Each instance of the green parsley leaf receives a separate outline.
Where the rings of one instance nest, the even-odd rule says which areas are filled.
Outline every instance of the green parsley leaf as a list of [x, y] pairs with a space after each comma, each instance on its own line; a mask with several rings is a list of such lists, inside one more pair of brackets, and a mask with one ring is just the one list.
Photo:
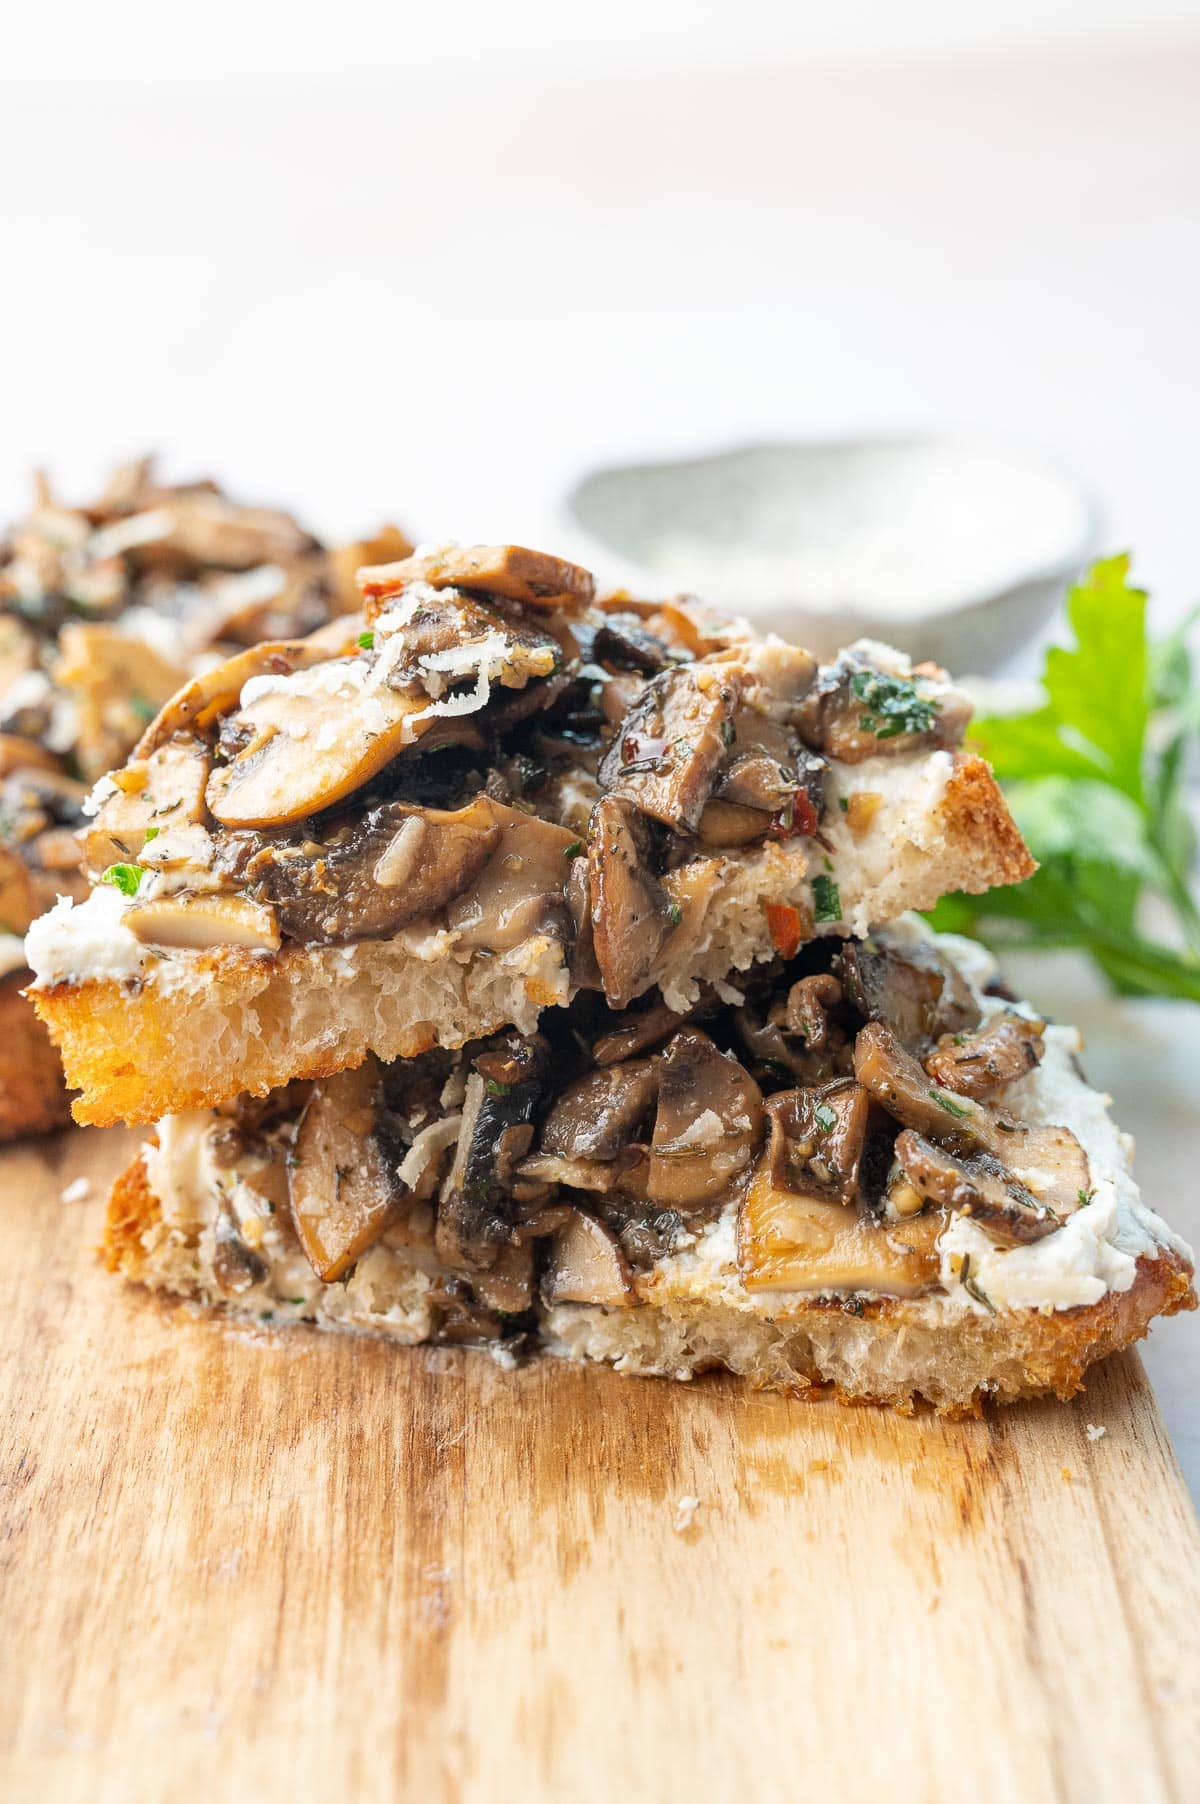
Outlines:
[[492, 1097], [501, 1098], [507, 1097], [511, 1092], [512, 1086], [487, 1077], [485, 1081], [486, 1092]]
[[134, 863], [116, 863], [111, 865], [103, 872], [100, 881], [118, 888], [125, 897], [133, 897], [137, 892], [145, 872], [141, 865]]
[[366, 651], [373, 650], [375, 641], [375, 634], [373, 630], [365, 630], [357, 636], [356, 643], [359, 649]]
[[930, 1097], [944, 1112], [957, 1119], [966, 1119], [970, 1117], [971, 1109], [935, 1086], [928, 1093]]
[[865, 706], [859, 721], [860, 728], [882, 741], [903, 735], [929, 732], [934, 726], [941, 706], [937, 701], [921, 696], [912, 682], [885, 672], [862, 670], [851, 677], [851, 691]]
[[814, 918], [817, 923], [840, 921], [842, 917], [842, 906], [838, 884], [828, 875], [817, 875], [811, 880], [814, 900]]
[[158, 826], [152, 825], [146, 828], [144, 835], [144, 843], [148, 844], [157, 838], [161, 834], [161, 830]]
[[672, 926], [677, 927], [682, 923], [683, 917], [683, 910], [681, 905], [677, 902], [673, 902], [669, 904], [668, 915]]
[[833, 1108], [826, 1103], [817, 1104], [814, 1114], [817, 1125], [821, 1133], [828, 1134], [837, 1124], [837, 1115]]
[[564, 848], [564, 856], [568, 859], [572, 860], [581, 855], [584, 851], [584, 843], [581, 839], [577, 839]]

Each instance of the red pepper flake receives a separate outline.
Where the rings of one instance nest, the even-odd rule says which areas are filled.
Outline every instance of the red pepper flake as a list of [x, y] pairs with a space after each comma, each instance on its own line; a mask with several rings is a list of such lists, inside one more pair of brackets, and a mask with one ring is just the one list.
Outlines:
[[811, 799], [804, 790], [798, 790], [783, 809], [773, 817], [768, 831], [771, 837], [778, 839], [789, 839], [795, 837], [816, 835], [819, 824], [818, 813]]
[[802, 924], [800, 912], [794, 906], [771, 903], [766, 903], [764, 907], [768, 926], [774, 946], [783, 958], [790, 959], [796, 955], [802, 940]]

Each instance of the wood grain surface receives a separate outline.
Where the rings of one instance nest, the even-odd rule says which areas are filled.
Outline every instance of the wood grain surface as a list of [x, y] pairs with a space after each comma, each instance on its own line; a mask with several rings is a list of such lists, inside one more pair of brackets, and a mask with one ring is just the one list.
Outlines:
[[[1136, 1356], [1109, 1361], [1076, 1406], [1022, 1406], [965, 1426], [750, 1394], [722, 1379], [674, 1386], [546, 1363], [507, 1373], [483, 1355], [224, 1326], [110, 1280], [94, 1260], [104, 1183], [129, 1155], [131, 1135], [82, 1131], [0, 1159], [3, 1413], [0, 1417], [0, 1795], [43, 1803], [169, 1799], [492, 1801], [743, 1800], [901, 1801], [1192, 1800], [1200, 1767], [1200, 1551], [1195, 1522]], [[80, 1172], [93, 1178], [88, 1202], [59, 1200]], [[689, 1527], [677, 1506], [700, 1499]]]

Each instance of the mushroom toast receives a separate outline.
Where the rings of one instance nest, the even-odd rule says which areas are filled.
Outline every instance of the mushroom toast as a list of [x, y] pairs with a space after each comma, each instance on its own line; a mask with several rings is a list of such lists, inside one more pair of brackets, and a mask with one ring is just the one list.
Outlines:
[[1141, 1201], [1128, 1169], [1129, 1144], [1077, 1070], [1078, 1035], [985, 988], [991, 963], [978, 947], [904, 924], [870, 939], [821, 940], [682, 1010], [653, 997], [617, 1014], [586, 994], [526, 1035], [513, 1030], [387, 1065], [370, 1058], [356, 1070], [165, 1121], [112, 1194], [105, 1237], [109, 1266], [149, 1285], [277, 1324], [305, 1322], [413, 1341], [463, 1342], [614, 1362], [621, 1371], [682, 1377], [719, 1365], [769, 1388], [835, 1385], [842, 1396], [909, 1407], [918, 1396], [951, 1413], [1038, 1392], [1074, 1393], [1090, 1360], [1140, 1337], [1154, 1315], [1194, 1307], [1189, 1252]]
[[849, 934], [960, 889], [976, 891], [1029, 874], [1033, 865], [984, 761], [959, 749], [969, 707], [941, 672], [864, 641], [823, 668], [806, 652], [685, 603], [595, 602], [590, 574], [553, 557], [510, 546], [436, 550], [360, 574], [365, 616], [242, 652], [177, 691], [146, 730], [128, 764], [96, 788], [85, 848], [95, 887], [83, 905], [64, 900], [29, 933], [34, 999], [82, 1096], [75, 1113], [84, 1122], [143, 1121], [359, 1066], [458, 1045], [507, 1025], [529, 1034], [542, 1010], [592, 989], [620, 1010], [657, 985], [670, 1009], [686, 1012], [705, 985], [797, 949], [816, 936]]
[[358, 605], [352, 572], [367, 556], [398, 555], [411, 548], [391, 527], [375, 542], [328, 552], [286, 512], [235, 503], [209, 481], [169, 486], [157, 480], [149, 458], [119, 468], [98, 500], [85, 508], [63, 505], [40, 479], [32, 512], [0, 538], [0, 1012], [0, 1139], [61, 1125], [70, 1118], [59, 1058], [19, 992], [29, 980], [20, 940], [32, 920], [63, 895], [82, 902], [89, 890], [74, 832], [85, 823], [81, 808], [91, 783], [127, 755], [148, 723], [189, 673], [259, 639], [303, 634]]

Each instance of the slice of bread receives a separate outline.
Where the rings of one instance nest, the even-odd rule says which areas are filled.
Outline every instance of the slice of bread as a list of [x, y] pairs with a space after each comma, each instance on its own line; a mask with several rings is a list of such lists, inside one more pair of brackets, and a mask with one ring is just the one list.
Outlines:
[[[27, 945], [37, 977], [32, 1000], [62, 1054], [69, 1084], [81, 1090], [74, 1117], [85, 1123], [143, 1122], [359, 1065], [372, 1052], [383, 1060], [410, 1057], [435, 1045], [452, 1047], [509, 1023], [527, 1033], [542, 1009], [566, 1003], [572, 987], [559, 941], [538, 933], [501, 955], [465, 951], [433, 922], [419, 923], [391, 938], [341, 947], [288, 945], [274, 955], [233, 947], [201, 952], [146, 948], [120, 923], [121, 897], [101, 886], [81, 908], [64, 903], [34, 926]], [[686, 1007], [702, 981], [720, 981], [782, 950], [778, 909], [801, 940], [816, 932], [861, 932], [908, 909], [928, 909], [951, 890], [980, 891], [1029, 876], [1034, 866], [986, 762], [969, 753], [937, 751], [837, 767], [824, 846], [811, 839], [770, 841], [708, 861], [708, 890], [692, 904], [662, 958], [656, 979], [670, 1005]], [[813, 908], [817, 885], [826, 908]]]

